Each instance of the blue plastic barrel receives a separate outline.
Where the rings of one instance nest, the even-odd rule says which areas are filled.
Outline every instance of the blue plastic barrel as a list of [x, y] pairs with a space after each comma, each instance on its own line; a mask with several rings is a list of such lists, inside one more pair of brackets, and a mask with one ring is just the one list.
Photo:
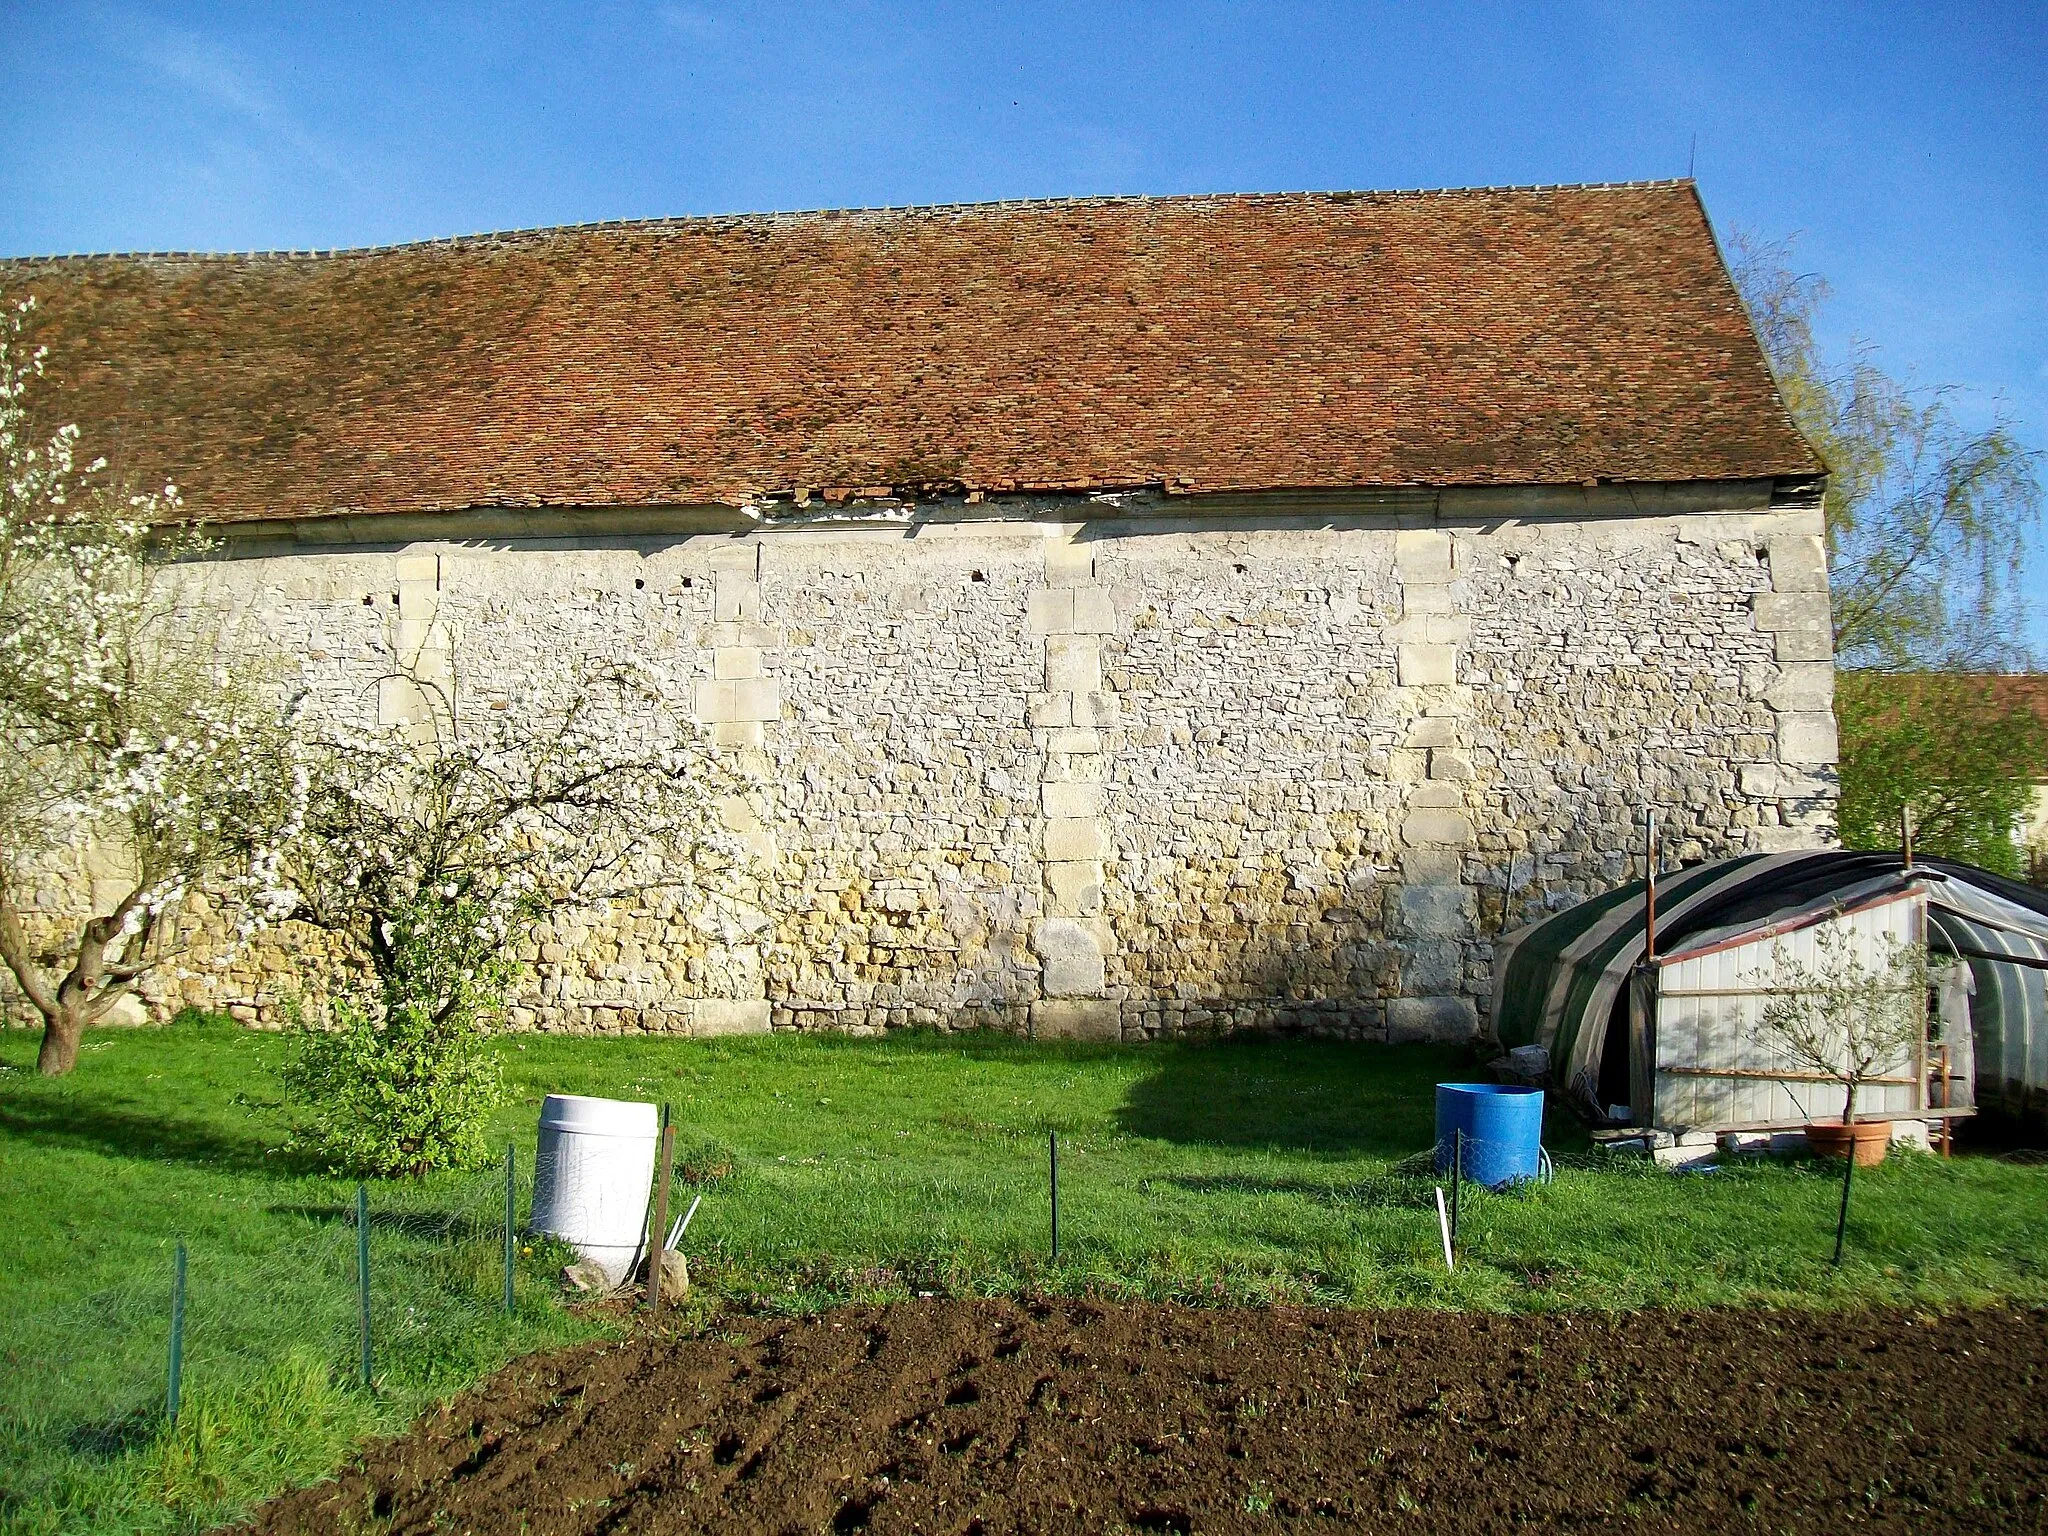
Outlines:
[[1437, 1084], [1435, 1166], [1440, 1174], [1452, 1170], [1454, 1132], [1463, 1131], [1462, 1169], [1465, 1178], [1495, 1189], [1517, 1181], [1540, 1176], [1544, 1091], [1536, 1087], [1470, 1083]]

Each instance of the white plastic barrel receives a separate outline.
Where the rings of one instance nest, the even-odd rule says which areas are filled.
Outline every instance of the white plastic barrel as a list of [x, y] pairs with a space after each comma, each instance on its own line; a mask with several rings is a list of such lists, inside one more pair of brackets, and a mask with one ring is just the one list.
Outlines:
[[535, 1232], [557, 1236], [603, 1269], [614, 1285], [629, 1279], [645, 1246], [645, 1221], [657, 1150], [658, 1114], [655, 1104], [571, 1095], [548, 1095], [542, 1106], [531, 1226]]

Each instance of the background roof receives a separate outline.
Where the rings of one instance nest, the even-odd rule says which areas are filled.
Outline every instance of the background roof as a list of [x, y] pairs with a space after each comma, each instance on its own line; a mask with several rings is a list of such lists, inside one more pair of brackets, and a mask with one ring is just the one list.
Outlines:
[[35, 292], [52, 362], [44, 409], [140, 480], [176, 479], [195, 515], [218, 520], [503, 506], [735, 503], [799, 488], [1081, 490], [1158, 484], [1185, 493], [1276, 489], [1743, 479], [1813, 473], [1819, 466], [1783, 411], [1690, 182], [1412, 194], [1292, 194], [1083, 200], [659, 221], [549, 230], [327, 255], [117, 256], [0, 263], [0, 288]]

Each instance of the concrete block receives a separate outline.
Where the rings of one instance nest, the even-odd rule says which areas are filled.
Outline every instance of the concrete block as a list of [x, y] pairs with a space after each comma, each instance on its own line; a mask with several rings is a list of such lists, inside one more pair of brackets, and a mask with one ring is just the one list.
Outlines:
[[1045, 824], [1044, 859], [1049, 862], [1101, 859], [1107, 852], [1107, 840], [1100, 820], [1095, 817], [1049, 817]]
[[1029, 1017], [1032, 1036], [1036, 1039], [1066, 1039], [1097, 1042], [1118, 1042], [1121, 1038], [1120, 1005], [1112, 999], [1042, 1000], [1031, 1005]]
[[1045, 546], [1046, 579], [1049, 585], [1066, 586], [1092, 581], [1095, 575], [1095, 564], [1092, 546], [1086, 543], [1049, 540]]
[[1831, 712], [1782, 712], [1778, 717], [1778, 750], [1780, 759], [1787, 764], [1831, 764], [1837, 761], [1839, 754], [1835, 720]]
[[1048, 691], [1094, 692], [1102, 688], [1099, 639], [1092, 635], [1069, 635], [1047, 635], [1046, 644], [1046, 687]]
[[1042, 784], [1041, 795], [1044, 814], [1050, 818], [1092, 818], [1099, 815], [1103, 807], [1104, 786], [1098, 783], [1076, 782], [1061, 782]]
[[1672, 1170], [1704, 1166], [1714, 1163], [1719, 1156], [1718, 1149], [1712, 1143], [1702, 1146], [1677, 1145], [1654, 1149], [1651, 1155], [1659, 1167]]
[[1033, 932], [1031, 947], [1042, 963], [1042, 988], [1048, 997], [1076, 997], [1101, 995], [1106, 985], [1104, 957], [1093, 931], [1085, 924], [1072, 918], [1054, 917], [1041, 920]]
[[714, 651], [714, 678], [720, 680], [745, 680], [761, 677], [762, 652], [756, 647], [732, 647]]
[[1454, 684], [1457, 680], [1457, 648], [1453, 646], [1421, 643], [1400, 644], [1397, 649], [1397, 675], [1399, 685], [1405, 687]]
[[765, 1034], [770, 1032], [770, 1003], [765, 999], [699, 999], [693, 1005], [690, 1021], [690, 1034], [694, 1037]]
[[781, 700], [779, 684], [773, 680], [758, 679], [700, 681], [697, 687], [697, 718], [703, 722], [749, 721], [767, 721], [781, 718]]
[[1390, 1044], [1421, 1043], [1457, 1043], [1477, 1038], [1477, 1010], [1470, 999], [1456, 996], [1391, 999], [1387, 1005], [1388, 1039]]
[[1462, 811], [1443, 809], [1419, 808], [1410, 812], [1404, 819], [1402, 826], [1402, 841], [1411, 846], [1431, 846], [1462, 847], [1471, 844], [1475, 831], [1470, 820]]
[[1102, 587], [1087, 586], [1073, 589], [1073, 628], [1077, 633], [1110, 633], [1116, 629], [1115, 611], [1110, 592]]
[[1041, 588], [1032, 591], [1028, 596], [1027, 625], [1031, 633], [1044, 635], [1072, 633], [1075, 627], [1074, 591], [1068, 588]]
[[1826, 556], [1822, 538], [1817, 535], [1782, 535], [1768, 539], [1767, 546], [1771, 583], [1776, 592], [1826, 592], [1828, 583]]
[[1104, 872], [1101, 861], [1079, 860], [1051, 862], [1044, 865], [1049, 909], [1054, 916], [1092, 916], [1101, 910]]

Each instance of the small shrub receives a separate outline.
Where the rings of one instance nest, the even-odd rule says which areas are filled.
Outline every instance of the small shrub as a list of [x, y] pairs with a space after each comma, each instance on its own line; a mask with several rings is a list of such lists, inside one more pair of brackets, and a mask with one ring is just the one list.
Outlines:
[[487, 1048], [488, 1021], [498, 1015], [511, 977], [511, 966], [480, 941], [476, 915], [458, 903], [418, 899], [385, 928], [380, 997], [336, 999], [331, 1029], [300, 1024], [298, 1049], [282, 1073], [288, 1099], [303, 1110], [292, 1144], [338, 1171], [361, 1177], [419, 1176], [438, 1170], [479, 1166], [491, 1156], [484, 1130], [503, 1093], [499, 1057]]

